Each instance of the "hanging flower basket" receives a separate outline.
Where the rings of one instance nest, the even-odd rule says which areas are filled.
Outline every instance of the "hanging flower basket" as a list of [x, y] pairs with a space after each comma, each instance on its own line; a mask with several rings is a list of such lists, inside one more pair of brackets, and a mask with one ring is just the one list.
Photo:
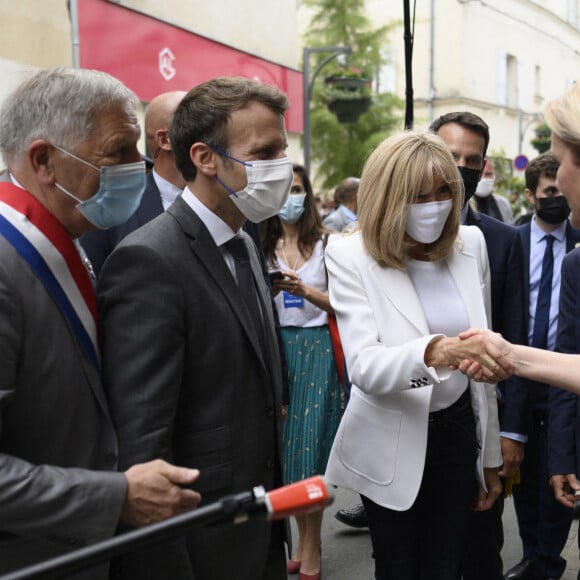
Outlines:
[[360, 92], [369, 87], [369, 79], [362, 77], [351, 77], [340, 75], [334, 75], [326, 77], [325, 82], [330, 85], [339, 90]]
[[370, 80], [357, 68], [352, 67], [338, 69], [336, 73], [325, 78], [324, 99], [330, 111], [336, 114], [338, 121], [342, 123], [353, 123], [358, 121], [360, 115], [368, 111], [372, 103], [371, 96]]
[[549, 127], [546, 123], [542, 123], [535, 128], [535, 138], [531, 139], [530, 143], [540, 154], [544, 153], [551, 148], [551, 131]]
[[362, 98], [346, 100], [336, 99], [337, 100], [327, 102], [328, 109], [337, 116], [338, 121], [341, 123], [356, 123], [361, 115], [365, 113], [369, 110], [371, 103], [371, 97], [362, 97]]

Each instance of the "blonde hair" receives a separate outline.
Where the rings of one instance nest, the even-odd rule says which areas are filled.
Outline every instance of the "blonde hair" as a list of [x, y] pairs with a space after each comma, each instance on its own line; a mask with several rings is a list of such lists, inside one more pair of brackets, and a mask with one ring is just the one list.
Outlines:
[[405, 227], [408, 205], [415, 202], [419, 194], [432, 191], [436, 177], [441, 177], [449, 187], [452, 195], [452, 209], [439, 239], [426, 247], [429, 260], [443, 259], [450, 253], [457, 237], [464, 194], [463, 182], [448, 147], [441, 138], [430, 132], [408, 131], [389, 137], [378, 146], [365, 163], [358, 192], [358, 220], [362, 238], [367, 251], [381, 266], [405, 269], [404, 261], [411, 243], [405, 240]]
[[559, 97], [547, 103], [544, 112], [545, 119], [551, 130], [561, 139], [578, 149], [580, 148], [580, 83], [575, 83], [570, 87]]

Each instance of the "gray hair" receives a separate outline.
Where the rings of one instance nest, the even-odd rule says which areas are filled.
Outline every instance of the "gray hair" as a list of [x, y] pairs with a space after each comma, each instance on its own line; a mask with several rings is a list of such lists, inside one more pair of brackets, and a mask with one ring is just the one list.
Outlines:
[[16, 156], [24, 154], [30, 143], [36, 139], [45, 139], [64, 148], [74, 151], [80, 143], [89, 139], [96, 128], [96, 123], [101, 113], [121, 107], [129, 114], [136, 114], [138, 99], [135, 94], [118, 80], [106, 73], [100, 71], [62, 67], [53, 67], [39, 70], [21, 83], [5, 101], [0, 111], [0, 147], [5, 163], [9, 166]]

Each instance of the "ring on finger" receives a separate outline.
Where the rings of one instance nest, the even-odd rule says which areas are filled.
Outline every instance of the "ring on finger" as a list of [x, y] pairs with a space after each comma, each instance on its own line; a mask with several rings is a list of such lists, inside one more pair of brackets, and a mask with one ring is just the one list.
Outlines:
[[490, 356], [486, 354], [481, 357], [481, 362], [487, 369], [492, 370], [497, 367], [497, 364], [495, 360]]

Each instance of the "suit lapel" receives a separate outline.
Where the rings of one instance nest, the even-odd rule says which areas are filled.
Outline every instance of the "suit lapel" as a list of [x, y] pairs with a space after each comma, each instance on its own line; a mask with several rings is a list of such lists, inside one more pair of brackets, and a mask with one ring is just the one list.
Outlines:
[[147, 177], [147, 186], [143, 195], [143, 198], [136, 212], [136, 216], [138, 219], [139, 226], [147, 223], [159, 215], [164, 211], [160, 192], [155, 182], [152, 171]]
[[382, 268], [375, 261], [370, 266], [372, 275], [377, 279], [378, 286], [394, 308], [412, 324], [418, 331], [422, 335], [429, 334], [429, 331], [422, 306], [411, 280], [407, 272], [393, 268]]
[[566, 234], [565, 232], [566, 239], [566, 253], [567, 253], [574, 249], [580, 241], [580, 230], [575, 228], [571, 226], [569, 222], [567, 222], [566, 227]]
[[522, 249], [523, 275], [523, 291], [527, 302], [529, 295], [529, 275], [530, 265], [531, 227], [530, 222], [526, 224], [518, 227], [518, 234], [520, 237]]
[[479, 269], [476, 256], [463, 248], [465, 247], [455, 247], [451, 255], [447, 260], [448, 267], [455, 282], [456, 287], [462, 298], [469, 320], [470, 326], [475, 327], [481, 327], [485, 328], [488, 324], [485, 313], [485, 305], [483, 297], [482, 281], [479, 275], [473, 275], [478, 273]]
[[[370, 268], [384, 294], [394, 308], [398, 310], [422, 335], [430, 333], [421, 303], [408, 273], [394, 268], [382, 268], [374, 262]], [[479, 271], [476, 256], [456, 246], [447, 261], [448, 267], [463, 300], [471, 326], [478, 327], [486, 327], [485, 306], [483, 299], [482, 283], [479, 276], [473, 276]]]
[[[175, 217], [184, 232], [190, 239], [190, 247], [205, 269], [209, 277], [213, 279], [223, 296], [234, 312], [261, 362], [265, 371], [269, 374], [269, 369], [265, 361], [263, 352], [246, 308], [240, 295], [237, 284], [224, 259], [220, 250], [216, 245], [210, 233], [195, 212], [179, 197], [167, 211]], [[255, 264], [256, 260], [252, 258], [251, 262], [254, 275], [258, 272], [258, 284], [262, 278], [260, 267]], [[260, 295], [262, 309], [266, 314], [267, 310], [264, 304], [264, 299]], [[249, 247], [251, 256], [255, 256], [255, 250]], [[271, 318], [267, 318], [264, 322], [266, 324]]]
[[[52, 296], [47, 292], [47, 298], [64, 321], [70, 334], [72, 344], [78, 355], [78, 360], [83, 370], [86, 379], [101, 409], [106, 417], [110, 420], [110, 415], [108, 406], [102, 386], [100, 373], [98, 368], [87, 354], [86, 350], [82, 348], [75, 330], [67, 317], [62, 315], [62, 312]], [[8, 171], [5, 171], [0, 174], [0, 183], [12, 183]]]

